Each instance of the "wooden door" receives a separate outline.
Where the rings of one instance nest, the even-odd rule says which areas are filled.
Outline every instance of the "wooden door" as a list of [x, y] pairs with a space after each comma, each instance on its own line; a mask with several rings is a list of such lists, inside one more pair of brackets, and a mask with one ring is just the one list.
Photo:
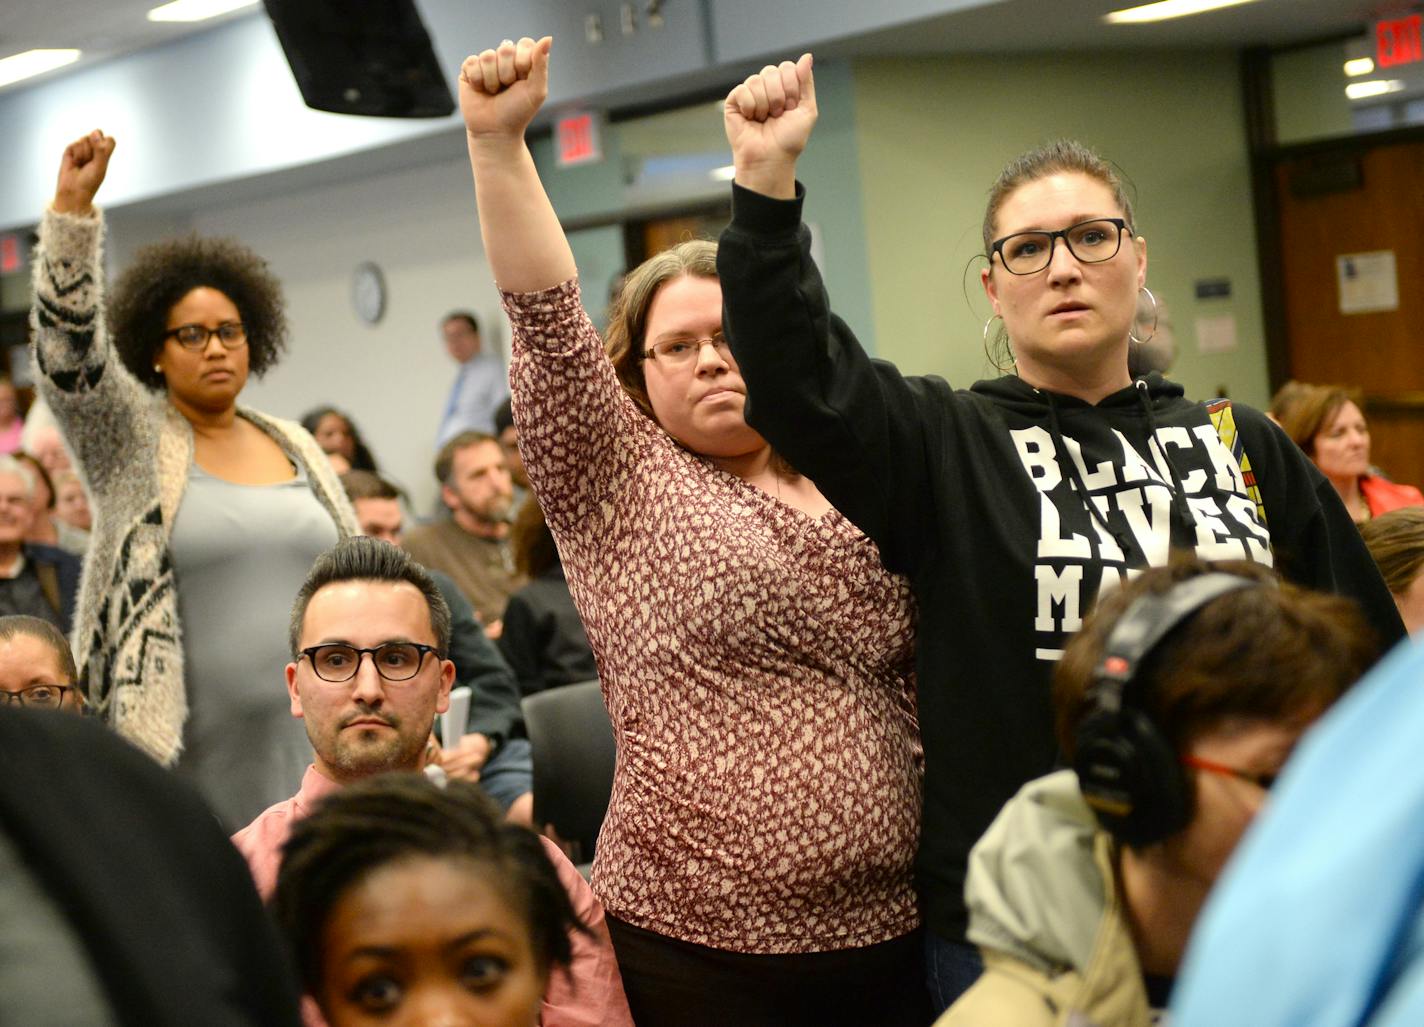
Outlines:
[[[1398, 142], [1368, 147], [1352, 140], [1336, 149], [1281, 160], [1275, 168], [1279, 213], [1282, 270], [1291, 377], [1311, 383], [1353, 385], [1364, 391], [1373, 440], [1372, 460], [1396, 481], [1424, 484], [1424, 142]], [[1385, 312], [1342, 313], [1337, 275], [1337, 256], [1384, 251], [1394, 253], [1399, 309]]]

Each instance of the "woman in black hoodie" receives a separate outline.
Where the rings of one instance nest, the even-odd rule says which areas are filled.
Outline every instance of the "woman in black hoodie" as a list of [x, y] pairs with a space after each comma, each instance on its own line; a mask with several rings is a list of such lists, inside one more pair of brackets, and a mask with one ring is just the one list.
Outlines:
[[1246, 559], [1271, 566], [1296, 583], [1358, 599], [1385, 645], [1404, 635], [1390, 596], [1333, 489], [1275, 426], [1249, 407], [1189, 402], [1180, 387], [1155, 374], [1133, 382], [1126, 367], [1134, 311], [1147, 274], [1146, 241], [1135, 234], [1132, 209], [1111, 167], [1078, 143], [1056, 143], [1011, 162], [992, 188], [984, 222], [984, 286], [1016, 373], [957, 391], [937, 377], [909, 377], [865, 354], [846, 325], [831, 313], [800, 211], [803, 194], [794, 166], [817, 118], [810, 55], [754, 75], [728, 95], [724, 118], [734, 155], [733, 218], [718, 248], [726, 331], [748, 387], [745, 419], [877, 544], [888, 569], [909, 576], [920, 604], [918, 675], [926, 767], [924, 820], [917, 870], [927, 931], [930, 986], [937, 1005], [945, 1007], [977, 976], [977, 953], [965, 942], [964, 875], [968, 850], [1019, 785], [1052, 769], [1057, 759], [1048, 695], [1052, 667], [1101, 589], [1115, 587], [1137, 568], [1164, 564], [1175, 547], [1207, 560]]

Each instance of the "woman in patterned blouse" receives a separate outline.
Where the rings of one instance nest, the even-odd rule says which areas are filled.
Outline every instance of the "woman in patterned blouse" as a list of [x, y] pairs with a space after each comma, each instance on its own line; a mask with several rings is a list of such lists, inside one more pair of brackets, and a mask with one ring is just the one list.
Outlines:
[[523, 40], [467, 58], [459, 82], [485, 250], [514, 329], [511, 381], [522, 456], [563, 558], [571, 590], [594, 650], [619, 749], [614, 787], [594, 866], [593, 886], [606, 908], [634, 1018], [648, 1024], [924, 1023], [928, 1018], [911, 862], [918, 835], [922, 764], [913, 692], [914, 610], [907, 584], [883, 570], [876, 547], [745, 424], [743, 381], [723, 339], [714, 243], [683, 243], [631, 272], [613, 313], [607, 351], [581, 305], [573, 257], [522, 136], [546, 97], [549, 41]]

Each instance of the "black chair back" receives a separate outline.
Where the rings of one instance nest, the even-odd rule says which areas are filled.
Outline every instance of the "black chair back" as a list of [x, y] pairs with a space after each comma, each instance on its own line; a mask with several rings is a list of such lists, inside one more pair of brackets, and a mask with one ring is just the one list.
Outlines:
[[575, 863], [592, 862], [597, 837], [609, 804], [615, 763], [615, 746], [612, 728], [602, 697], [599, 680], [546, 689], [522, 700], [525, 723], [532, 750], [534, 819], [537, 826], [551, 824], [561, 839], [574, 844], [575, 850], [571, 856]]

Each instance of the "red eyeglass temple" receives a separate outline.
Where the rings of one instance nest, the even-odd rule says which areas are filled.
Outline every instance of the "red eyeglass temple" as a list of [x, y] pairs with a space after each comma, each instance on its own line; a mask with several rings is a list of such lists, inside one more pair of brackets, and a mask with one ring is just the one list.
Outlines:
[[1180, 758], [1181, 765], [1213, 773], [1231, 776], [1252, 783], [1268, 791], [1274, 780], [1274, 775], [1261, 775], [1248, 772], [1196, 756], [1188, 755]]

